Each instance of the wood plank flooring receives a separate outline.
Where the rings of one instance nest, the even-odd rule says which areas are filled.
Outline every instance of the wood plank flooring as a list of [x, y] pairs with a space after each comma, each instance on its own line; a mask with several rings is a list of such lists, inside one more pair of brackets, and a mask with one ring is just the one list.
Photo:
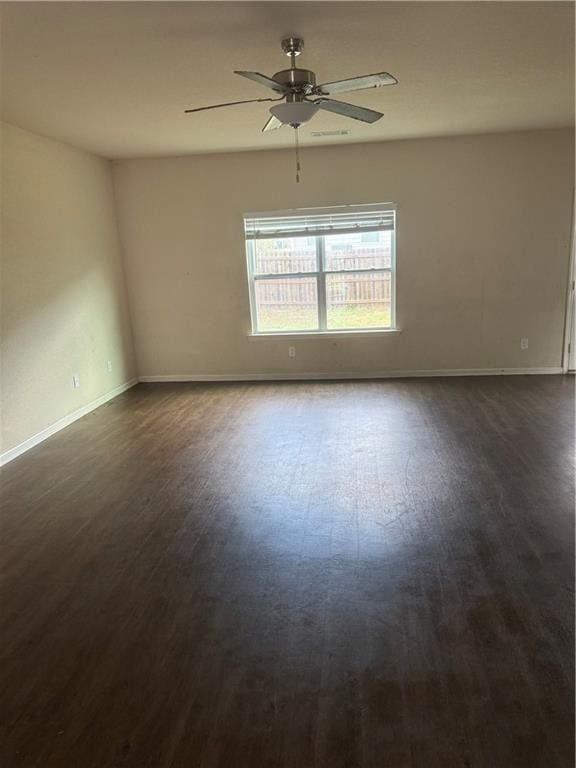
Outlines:
[[571, 376], [509, 377], [330, 383], [139, 385], [2, 469], [1, 731], [1, 764], [6, 768], [563, 768], [572, 767], [574, 428], [574, 381]]

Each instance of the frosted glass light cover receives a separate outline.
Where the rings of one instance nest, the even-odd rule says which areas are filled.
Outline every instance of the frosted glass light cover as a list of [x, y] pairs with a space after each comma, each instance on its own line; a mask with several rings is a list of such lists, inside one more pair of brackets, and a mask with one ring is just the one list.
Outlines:
[[295, 125], [300, 125], [309, 121], [315, 115], [319, 108], [317, 105], [309, 102], [294, 102], [292, 103], [284, 103], [273, 106], [270, 110], [271, 114], [284, 124]]

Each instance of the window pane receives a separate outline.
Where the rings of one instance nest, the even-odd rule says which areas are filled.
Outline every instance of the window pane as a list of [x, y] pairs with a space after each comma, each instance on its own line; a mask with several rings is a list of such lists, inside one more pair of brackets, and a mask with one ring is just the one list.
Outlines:
[[327, 328], [331, 330], [336, 329], [370, 328], [377, 327], [389, 327], [391, 322], [391, 280], [390, 273], [349, 273], [351, 274], [326, 275]]
[[254, 275], [303, 272], [316, 272], [316, 241], [314, 237], [298, 237], [292, 238], [252, 240], [254, 251]]
[[391, 268], [392, 239], [392, 231], [384, 231], [329, 235], [325, 236], [325, 269], [328, 271]]
[[291, 278], [263, 279], [255, 281], [255, 298], [259, 332], [276, 331], [309, 330], [318, 329], [318, 311], [317, 282], [315, 277]]

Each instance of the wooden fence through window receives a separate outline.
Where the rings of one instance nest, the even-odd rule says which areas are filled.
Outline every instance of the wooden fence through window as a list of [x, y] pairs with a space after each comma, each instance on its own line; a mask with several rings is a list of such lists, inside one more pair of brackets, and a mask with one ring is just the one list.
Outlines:
[[[326, 253], [326, 266], [329, 271], [350, 270], [350, 275], [326, 275], [327, 302], [331, 306], [357, 304], [391, 303], [390, 273], [362, 274], [354, 270], [386, 268], [391, 267], [391, 251], [389, 246], [357, 244], [351, 247], [341, 249], [333, 248]], [[305, 308], [315, 307], [317, 303], [317, 289], [315, 277], [281, 277], [255, 281], [258, 307], [266, 308], [294, 307]], [[262, 244], [255, 254], [255, 273], [272, 275], [295, 272], [312, 272], [316, 270], [316, 251], [314, 247], [296, 249], [275, 247], [270, 249]]]
[[[390, 273], [379, 274], [328, 275], [326, 281], [327, 304], [332, 306], [358, 304], [391, 303]], [[316, 278], [280, 278], [256, 282], [256, 292], [258, 306], [263, 308], [296, 307], [302, 308], [316, 306], [317, 302], [317, 291]]]

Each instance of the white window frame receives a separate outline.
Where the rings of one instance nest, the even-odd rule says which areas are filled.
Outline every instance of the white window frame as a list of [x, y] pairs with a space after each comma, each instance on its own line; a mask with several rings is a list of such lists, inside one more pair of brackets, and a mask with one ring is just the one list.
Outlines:
[[[332, 233], [328, 231], [321, 235], [316, 235], [316, 271], [302, 272], [254, 274], [254, 239], [245, 237], [252, 334], [254, 336], [287, 336], [344, 334], [348, 335], [396, 331], [396, 250], [397, 206], [391, 202], [366, 206], [343, 206], [336, 208], [294, 209], [295, 210], [244, 214], [244, 220], [285, 217], [344, 212], [355, 212], [360, 213], [371, 211], [394, 212], [394, 226], [391, 232], [391, 254], [390, 267], [347, 270], [324, 270], [325, 248], [324, 237], [332, 234], [338, 234], [338, 230]], [[326, 275], [344, 275], [357, 273], [390, 274], [390, 324], [386, 326], [374, 326], [353, 328], [327, 329], [326, 284]], [[258, 330], [258, 318], [255, 285], [258, 280], [287, 279], [293, 278], [315, 278], [317, 287], [318, 317], [318, 327], [312, 329], [272, 331], [268, 330], [262, 331]], [[377, 228], [362, 228], [362, 232], [381, 231]], [[274, 240], [274, 234], [269, 238]]]

